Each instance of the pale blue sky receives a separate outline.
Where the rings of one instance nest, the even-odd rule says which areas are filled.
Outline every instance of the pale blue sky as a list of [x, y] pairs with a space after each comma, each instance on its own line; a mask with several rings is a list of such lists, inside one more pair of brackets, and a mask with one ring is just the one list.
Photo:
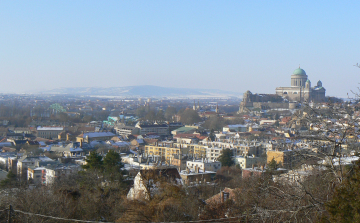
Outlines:
[[352, 66], [360, 61], [360, 28], [360, 1], [193, 1], [88, 1], [63, 1], [0, 1], [0, 70], [2, 86], [0, 92], [20, 92], [64, 87], [119, 86], [144, 85], [144, 84], [173, 87], [212, 88], [234, 91], [242, 93], [248, 90], [260, 93], [275, 93], [275, 87], [290, 85], [290, 74], [300, 65], [307, 73], [313, 85], [321, 78], [328, 95], [344, 97], [351, 90], [356, 90], [359, 82], [360, 69]]

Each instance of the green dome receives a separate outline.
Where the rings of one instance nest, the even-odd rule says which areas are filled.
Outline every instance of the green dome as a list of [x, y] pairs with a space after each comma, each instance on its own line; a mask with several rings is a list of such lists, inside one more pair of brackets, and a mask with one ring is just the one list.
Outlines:
[[294, 69], [293, 75], [306, 75], [306, 73], [303, 69], [299, 68], [295, 70]]

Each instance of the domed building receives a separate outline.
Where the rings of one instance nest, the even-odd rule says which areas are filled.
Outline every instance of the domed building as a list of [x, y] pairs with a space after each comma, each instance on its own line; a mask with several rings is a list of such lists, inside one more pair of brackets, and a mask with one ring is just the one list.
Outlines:
[[311, 87], [311, 83], [305, 71], [299, 67], [298, 69], [294, 70], [293, 74], [291, 76], [291, 87], [280, 87], [276, 88], [276, 94], [283, 97], [290, 101], [303, 102], [309, 102], [311, 101], [316, 102], [320, 102], [325, 101], [325, 88], [322, 87], [322, 83], [320, 80], [317, 82], [317, 86], [313, 87]]

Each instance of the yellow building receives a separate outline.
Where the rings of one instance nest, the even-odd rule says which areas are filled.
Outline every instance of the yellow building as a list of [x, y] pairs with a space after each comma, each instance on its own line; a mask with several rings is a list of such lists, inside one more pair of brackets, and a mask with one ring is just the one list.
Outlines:
[[285, 150], [287, 151], [278, 151], [271, 150], [267, 151], [267, 163], [270, 163], [272, 160], [273, 158], [277, 163], [281, 163], [283, 166], [283, 167], [287, 168], [291, 165], [292, 159], [292, 155], [291, 151]]
[[181, 149], [181, 147], [175, 148], [177, 147], [167, 147], [152, 145], [146, 145], [145, 148], [145, 153], [149, 155], [157, 155], [164, 159], [168, 161], [169, 159], [175, 155], [180, 155], [182, 154]]
[[200, 158], [205, 158], [206, 156], [206, 150], [207, 146], [194, 144], [184, 144], [174, 143], [173, 145], [169, 146], [148, 145], [145, 146], [145, 148], [144, 152], [149, 155], [158, 155], [165, 159], [167, 161], [168, 161], [175, 156], [181, 157], [181, 155], [185, 154]]
[[201, 158], [205, 158], [206, 156], [206, 150], [207, 146], [194, 144], [190, 144], [189, 146], [188, 144], [189, 150], [189, 154], [191, 154], [195, 157]]

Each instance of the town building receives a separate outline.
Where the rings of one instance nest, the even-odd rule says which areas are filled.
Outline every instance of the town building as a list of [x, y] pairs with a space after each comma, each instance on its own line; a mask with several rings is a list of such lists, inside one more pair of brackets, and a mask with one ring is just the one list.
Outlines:
[[43, 183], [42, 179], [43, 173], [45, 169], [44, 167], [38, 167], [30, 166], [32, 167], [28, 167], [27, 176], [27, 180], [31, 183], [36, 184], [34, 185], [39, 185]]
[[40, 165], [40, 163], [51, 163], [55, 162], [55, 161], [45, 156], [28, 156], [26, 155], [18, 159], [17, 166], [17, 174], [21, 176], [21, 177], [26, 176], [27, 176], [27, 171], [29, 167], [39, 167]]
[[137, 123], [135, 127], [139, 128], [140, 130], [140, 134], [143, 135], [151, 133], [153, 133], [160, 136], [164, 136], [169, 135], [169, 126], [165, 124], [145, 124]]
[[180, 171], [180, 175], [184, 184], [189, 185], [196, 185], [202, 183], [208, 183], [212, 182], [215, 178], [216, 174], [216, 172], [212, 171], [206, 171], [204, 172], [197, 168], [197, 170], [195, 171], [190, 171], [189, 169]]
[[181, 145], [171, 144], [163, 145], [165, 144], [158, 144], [156, 145], [145, 145], [145, 147], [144, 152], [149, 155], [157, 155], [161, 157], [163, 159], [171, 162], [171, 159], [175, 156], [180, 156], [183, 154], [188, 154], [189, 152], [187, 148], [182, 148]]
[[204, 158], [200, 160], [196, 160], [188, 161], [186, 163], [186, 168], [192, 171], [198, 172], [198, 170], [202, 170], [203, 172], [208, 171], [213, 171], [215, 172], [221, 169], [221, 162], [217, 161], [209, 160], [205, 158], [204, 160]]
[[311, 102], [309, 101], [317, 102], [321, 102], [325, 101], [325, 89], [322, 85], [322, 83], [319, 79], [316, 86], [311, 87], [311, 83], [305, 71], [299, 67], [299, 68], [295, 70], [291, 76], [291, 87], [280, 87], [276, 88], [276, 94], [290, 101], [303, 102]]
[[85, 155], [85, 153], [81, 147], [80, 146], [81, 143], [76, 143], [76, 142], [74, 143], [70, 143], [66, 146], [51, 146], [50, 151], [56, 153], [60, 154], [65, 157], [80, 157]]
[[136, 135], [140, 134], [140, 129], [136, 127], [130, 126], [118, 126], [114, 127], [114, 129], [115, 130], [117, 135], [124, 136], [132, 135]]
[[223, 148], [215, 147], [207, 147], [206, 150], [206, 158], [210, 160], [214, 160], [218, 158], [222, 153]]
[[254, 167], [252, 166], [258, 166], [264, 162], [265, 162], [265, 159], [261, 158], [262, 157], [257, 157], [254, 155], [250, 156], [238, 156], [234, 157], [235, 164], [240, 166], [242, 169]]
[[37, 127], [37, 137], [39, 137], [49, 139], [58, 138], [58, 135], [65, 129], [62, 127]]
[[76, 137], [76, 141], [79, 142], [84, 142], [89, 143], [92, 141], [105, 141], [110, 140], [113, 136], [114, 138], [115, 134], [111, 132], [89, 132], [80, 135]]
[[62, 177], [68, 176], [72, 174], [76, 173], [81, 170], [81, 166], [80, 165], [72, 164], [56, 164], [52, 165], [48, 165], [44, 168], [45, 170], [45, 175], [43, 175], [43, 178], [46, 185], [50, 185], [54, 183], [56, 179], [60, 179]]
[[235, 125], [228, 125], [224, 127], [223, 128], [223, 132], [246, 132], [248, 127], [246, 126], [248, 125], [244, 125], [239, 124]]

